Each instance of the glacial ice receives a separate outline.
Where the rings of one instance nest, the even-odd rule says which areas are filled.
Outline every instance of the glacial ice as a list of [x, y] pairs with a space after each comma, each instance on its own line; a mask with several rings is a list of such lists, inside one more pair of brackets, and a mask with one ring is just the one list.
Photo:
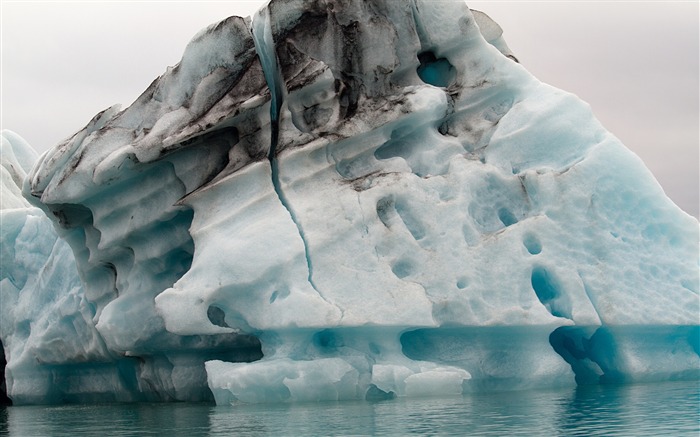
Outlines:
[[573, 384], [700, 378], [700, 299], [698, 295], [698, 222], [673, 205], [641, 161], [600, 125], [585, 102], [538, 81], [517, 63], [496, 22], [460, 2], [396, 1], [273, 0], [253, 18], [230, 17], [199, 32], [187, 46], [181, 62], [156, 79], [128, 109], [112, 107], [95, 116], [84, 129], [39, 157], [14, 132], [2, 132], [2, 257], [0, 337], [8, 363], [5, 373], [8, 394], [16, 404], [106, 401], [215, 400], [218, 404], [356, 399], [372, 400]]

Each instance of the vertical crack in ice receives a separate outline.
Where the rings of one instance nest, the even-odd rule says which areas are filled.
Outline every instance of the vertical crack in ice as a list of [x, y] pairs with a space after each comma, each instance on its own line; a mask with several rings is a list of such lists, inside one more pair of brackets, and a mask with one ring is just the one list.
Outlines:
[[268, 157], [271, 167], [271, 176], [273, 187], [282, 206], [286, 209], [297, 229], [303, 245], [308, 271], [308, 282], [317, 293], [322, 296], [313, 280], [313, 267], [305, 234], [282, 188], [279, 175], [279, 164], [276, 153], [279, 137], [279, 118], [285, 92], [285, 87], [276, 58], [268, 8], [263, 8], [256, 13], [252, 25], [252, 34], [256, 50], [262, 66], [265, 78], [271, 94], [270, 114], [271, 120], [271, 136]]
[[309, 246], [302, 228], [293, 211], [282, 189], [279, 177], [279, 166], [278, 161], [274, 154], [276, 139], [273, 135], [273, 137], [270, 152], [270, 159], [272, 174], [272, 181], [274, 189], [282, 205], [288, 212], [292, 220], [296, 226], [304, 247], [305, 256], [308, 270], [308, 281], [315, 291], [321, 294], [313, 281], [313, 268], [309, 250]]
[[583, 287], [585, 293], [600, 322], [603, 323], [603, 319], [599, 310], [594, 296], [591, 292], [587, 283], [584, 279], [580, 271], [577, 271], [578, 275], [581, 280]]
[[270, 110], [272, 131], [272, 136], [269, 157], [273, 157], [278, 135], [279, 123], [279, 113], [284, 97], [284, 84], [277, 63], [272, 33], [268, 8], [265, 7], [257, 11], [253, 19], [251, 31], [256, 51], [260, 60], [264, 76], [271, 93], [271, 106]]

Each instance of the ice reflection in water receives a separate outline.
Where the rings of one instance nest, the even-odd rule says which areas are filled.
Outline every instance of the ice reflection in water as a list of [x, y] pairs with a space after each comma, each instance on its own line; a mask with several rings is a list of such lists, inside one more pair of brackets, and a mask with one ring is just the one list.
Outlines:
[[11, 407], [0, 410], [0, 435], [25, 436], [142, 435], [196, 436], [319, 435], [507, 435], [512, 436], [537, 435], [588, 436], [603, 435], [630, 436], [653, 435], [697, 436], [700, 431], [700, 389], [698, 381], [611, 386], [593, 386], [562, 390], [530, 391], [468, 395], [463, 397], [410, 399], [376, 402], [339, 402], [286, 405], [246, 405], [235, 407], [219, 407], [201, 404], [138, 404], [42, 407]]

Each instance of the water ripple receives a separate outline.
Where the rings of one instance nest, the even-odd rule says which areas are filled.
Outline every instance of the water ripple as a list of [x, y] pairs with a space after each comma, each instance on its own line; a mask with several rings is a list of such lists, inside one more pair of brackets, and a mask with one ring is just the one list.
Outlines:
[[327, 435], [347, 436], [362, 435], [410, 435], [433, 436], [454, 435], [507, 436], [512, 437], [537, 435], [562, 436], [647, 436], [669, 435], [697, 437], [700, 433], [700, 389], [698, 381], [667, 383], [579, 387], [574, 389], [473, 394], [458, 397], [392, 400], [379, 402], [337, 402], [285, 405], [248, 405], [228, 407], [189, 403], [159, 404], [79, 405], [44, 407], [16, 407], [0, 408], [0, 435], [19, 436], [89, 436], [96, 435], [119, 436], [249, 436], [282, 435], [304, 436]]

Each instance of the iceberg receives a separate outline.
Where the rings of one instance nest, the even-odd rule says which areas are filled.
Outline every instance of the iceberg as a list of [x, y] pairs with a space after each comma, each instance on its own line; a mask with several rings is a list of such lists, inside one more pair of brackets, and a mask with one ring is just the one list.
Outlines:
[[380, 400], [403, 396], [457, 395], [486, 390], [679, 379], [700, 379], [699, 223], [671, 202], [642, 162], [599, 124], [588, 106], [575, 96], [539, 82], [519, 64], [503, 38], [503, 30], [484, 13], [470, 10], [464, 2], [392, 1], [272, 0], [252, 18], [230, 17], [199, 32], [187, 46], [180, 63], [164, 72], [129, 108], [111, 107], [96, 115], [83, 129], [38, 158], [16, 133], [2, 132], [2, 279], [0, 337], [5, 352], [7, 393], [16, 404], [77, 402], [207, 400], [223, 404], [359, 399]]

